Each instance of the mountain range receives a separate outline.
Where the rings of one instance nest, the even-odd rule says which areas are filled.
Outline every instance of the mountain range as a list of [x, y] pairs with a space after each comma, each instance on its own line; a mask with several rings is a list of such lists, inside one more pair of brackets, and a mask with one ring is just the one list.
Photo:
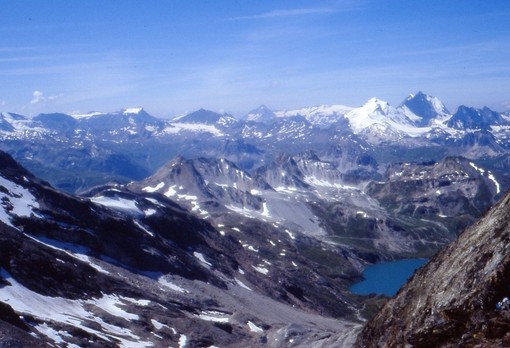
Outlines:
[[[241, 119], [203, 109], [168, 120], [155, 118], [141, 108], [130, 108], [112, 113], [91, 112], [86, 114], [42, 114], [31, 118], [3, 111], [0, 115], [0, 146], [36, 174], [68, 192], [76, 192], [110, 180], [125, 182], [145, 178], [178, 154], [192, 159], [200, 157], [226, 158], [234, 161], [245, 170], [252, 170], [274, 159], [281, 151], [292, 155], [309, 150], [322, 154], [333, 144], [365, 151], [383, 165], [397, 161], [421, 161], [438, 160], [447, 155], [459, 155], [474, 159], [508, 157], [508, 137], [510, 130], [510, 118], [508, 114], [495, 112], [486, 107], [481, 110], [461, 105], [452, 115], [439, 99], [420, 92], [407, 98], [397, 107], [374, 97], [358, 108], [340, 105], [321, 106], [275, 112], [262, 105]], [[232, 144], [239, 147], [234, 150]]]
[[[411, 314], [400, 294], [361, 330], [362, 326], [386, 300], [383, 296], [357, 296], [347, 289], [361, 279], [365, 266], [385, 260], [432, 256], [445, 247], [432, 262], [448, 264], [459, 250], [474, 250], [475, 255], [489, 255], [496, 246], [479, 246], [485, 237], [469, 238], [473, 245], [447, 246], [459, 236], [481, 233], [476, 221], [501, 199], [510, 186], [509, 114], [461, 106], [452, 114], [439, 99], [420, 92], [409, 96], [397, 107], [374, 97], [358, 108], [341, 105], [310, 107], [276, 112], [262, 105], [241, 119], [203, 109], [168, 120], [155, 118], [139, 107], [112, 113], [92, 112], [85, 114], [41, 114], [32, 118], [8, 112], [0, 113], [0, 237], [3, 252], [0, 256], [0, 331], [12, 344], [105, 347], [124, 346], [233, 347], [237, 346], [270, 347], [352, 347], [359, 331], [358, 346], [402, 344], [398, 324], [387, 320]], [[432, 323], [433, 329], [420, 334], [418, 321], [408, 320], [409, 344], [446, 344], [457, 339], [454, 334], [447, 340], [424, 338], [439, 327], [441, 320], [424, 316], [431, 307], [423, 306], [421, 323]], [[473, 326], [469, 334], [477, 333], [479, 320], [475, 318], [452, 327]], [[427, 294], [449, 280], [436, 275], [437, 282], [427, 285]], [[402, 291], [417, 294], [424, 280]], [[465, 277], [481, 277], [474, 264]], [[503, 294], [499, 290], [490, 300], [490, 305]], [[386, 338], [375, 339], [388, 327]], [[456, 318], [444, 311], [443, 320]]]
[[113, 183], [125, 185], [138, 192], [158, 192], [186, 207], [198, 216], [213, 222], [230, 213], [262, 221], [287, 224], [290, 231], [359, 247], [382, 258], [429, 253], [450, 240], [476, 219], [510, 187], [508, 133], [510, 129], [510, 119], [508, 114], [462, 106], [452, 115], [438, 98], [420, 92], [409, 96], [397, 108], [375, 97], [358, 108], [336, 105], [277, 111], [261, 106], [241, 119], [202, 109], [167, 121], [153, 117], [141, 108], [129, 108], [113, 113], [92, 112], [85, 114], [43, 114], [31, 118], [5, 112], [1, 114], [0, 147], [36, 175], [58, 188], [71, 193], [83, 193], [98, 185]]

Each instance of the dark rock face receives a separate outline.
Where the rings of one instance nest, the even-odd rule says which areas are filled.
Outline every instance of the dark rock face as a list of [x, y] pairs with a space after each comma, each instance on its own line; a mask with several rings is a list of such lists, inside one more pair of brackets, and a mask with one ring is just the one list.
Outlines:
[[435, 118], [440, 115], [438, 111], [443, 114], [449, 114], [449, 112], [444, 105], [440, 105], [443, 107], [439, 110], [437, 110], [431, 102], [431, 97], [419, 91], [417, 94], [413, 96], [408, 98], [403, 102], [401, 106], [405, 106], [416, 115], [422, 118], [415, 124], [421, 127], [429, 125], [431, 121]]
[[356, 347], [504, 347], [510, 346], [510, 311], [496, 309], [497, 302], [510, 295], [510, 195], [507, 195], [481, 219], [462, 234], [455, 242], [439, 253], [427, 264], [417, 271], [410, 281], [401, 289], [394, 299], [390, 300], [374, 318], [368, 322], [356, 342]]
[[[0, 302], [0, 320], [1, 320], [17, 327], [24, 330], [28, 331], [28, 327], [26, 323], [22, 321], [12, 308], [7, 304], [3, 302]], [[6, 285], [10, 285], [8, 284], [3, 284]], [[5, 279], [4, 282], [6, 282]]]
[[460, 106], [455, 114], [451, 118], [447, 123], [448, 126], [453, 128], [460, 129], [480, 129], [485, 130], [489, 129], [493, 125], [501, 125], [506, 123], [500, 114], [495, 112], [487, 107], [481, 109], [471, 108], [473, 107]]

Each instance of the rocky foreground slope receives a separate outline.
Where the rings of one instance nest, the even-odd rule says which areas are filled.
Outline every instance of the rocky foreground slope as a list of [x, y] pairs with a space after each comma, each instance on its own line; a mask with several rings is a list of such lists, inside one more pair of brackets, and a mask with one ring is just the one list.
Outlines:
[[402, 288], [394, 299], [390, 300], [374, 318], [368, 323], [359, 336], [354, 346], [358, 347], [510, 347], [510, 310], [496, 308], [497, 303], [510, 294], [510, 195], [507, 195], [480, 220], [462, 234], [455, 242], [439, 253], [426, 265], [417, 271], [411, 280]]
[[354, 264], [361, 261], [350, 250], [297, 236], [293, 238], [270, 224], [248, 224], [225, 225], [219, 230], [203, 220], [197, 218], [164, 196], [155, 192], [134, 193], [121, 186], [100, 187], [81, 197], [64, 194], [33, 176], [5, 153], [0, 152], [0, 347], [101, 347], [309, 347], [350, 346], [360, 325], [360, 301], [346, 290], [346, 285], [360, 274]]

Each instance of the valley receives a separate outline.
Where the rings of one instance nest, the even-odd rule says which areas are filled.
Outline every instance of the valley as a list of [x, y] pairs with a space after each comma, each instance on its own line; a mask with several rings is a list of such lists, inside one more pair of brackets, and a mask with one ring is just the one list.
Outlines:
[[[3, 251], [0, 260], [1, 334], [29, 345], [35, 338], [62, 347], [166, 346], [185, 347], [311, 347], [352, 347], [361, 328], [387, 299], [377, 295], [354, 295], [348, 289], [362, 278], [363, 269], [378, 262], [410, 258], [430, 258], [451, 243], [502, 198], [509, 187], [510, 115], [463, 106], [451, 114], [439, 99], [420, 92], [409, 96], [397, 108], [375, 97], [359, 108], [336, 105], [277, 111], [261, 106], [240, 119], [203, 109], [169, 120], [157, 119], [138, 107], [111, 113], [45, 114], [29, 117], [2, 111], [0, 118], [0, 235]], [[372, 334], [364, 329], [369, 341]]]

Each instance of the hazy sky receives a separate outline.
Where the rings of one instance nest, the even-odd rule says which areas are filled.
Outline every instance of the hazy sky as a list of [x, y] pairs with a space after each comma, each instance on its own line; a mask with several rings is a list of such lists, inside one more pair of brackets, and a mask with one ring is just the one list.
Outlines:
[[274, 110], [322, 104], [340, 104], [359, 106], [374, 95], [396, 106], [410, 93], [421, 91], [439, 97], [453, 112], [459, 104], [479, 107], [487, 105], [498, 111], [510, 110], [510, 0], [353, 0], [339, 1], [187, 0], [86, 0], [56, 0], [46, 1], [2, 0], [0, 6], [0, 110], [32, 115], [42, 112], [113, 111], [126, 107], [142, 106], [151, 114], [164, 117], [204, 108], [241, 115], [263, 103]]

